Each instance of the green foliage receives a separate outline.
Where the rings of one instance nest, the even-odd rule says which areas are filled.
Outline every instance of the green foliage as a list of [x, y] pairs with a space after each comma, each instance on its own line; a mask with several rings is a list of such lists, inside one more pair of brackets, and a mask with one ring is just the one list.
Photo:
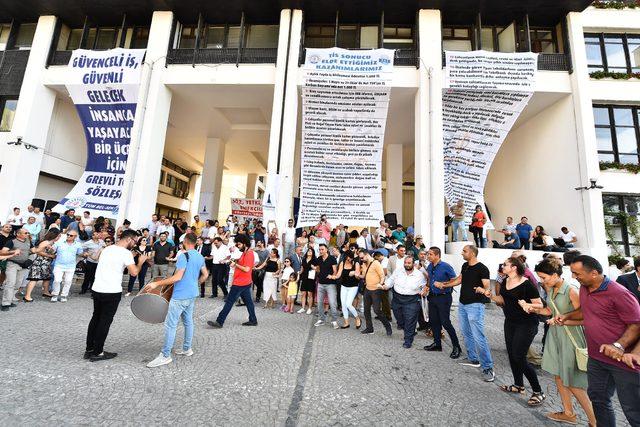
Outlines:
[[[613, 254], [609, 256], [610, 265], [615, 264], [615, 261], [625, 257], [624, 252], [616, 242], [615, 233], [615, 228], [625, 223], [630, 240], [636, 242], [640, 241], [640, 223], [636, 215], [631, 215], [626, 212], [620, 211], [613, 211], [605, 210], [605, 233]], [[611, 262], [613, 258], [614, 262]]]
[[613, 162], [600, 162], [600, 170], [615, 169], [620, 170], [624, 170], [636, 174], [640, 173], [640, 164], [625, 164]]
[[594, 71], [589, 74], [590, 77], [598, 80], [606, 78], [611, 78], [615, 80], [627, 80], [633, 78], [640, 79], [640, 72], [629, 73], [615, 72], [598, 71]]
[[628, 8], [633, 9], [640, 8], [640, 0], [597, 0], [592, 3], [593, 7], [601, 9], [619, 9], [617, 10]]

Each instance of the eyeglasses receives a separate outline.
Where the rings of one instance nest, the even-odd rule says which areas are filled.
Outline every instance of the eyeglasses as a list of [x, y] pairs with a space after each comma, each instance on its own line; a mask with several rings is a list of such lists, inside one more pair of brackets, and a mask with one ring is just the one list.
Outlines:
[[76, 235], [72, 233], [67, 233], [66, 236], [69, 237], [76, 237]]

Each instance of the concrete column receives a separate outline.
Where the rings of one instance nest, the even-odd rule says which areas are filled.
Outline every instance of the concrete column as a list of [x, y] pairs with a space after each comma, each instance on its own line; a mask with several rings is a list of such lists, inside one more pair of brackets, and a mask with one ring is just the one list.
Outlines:
[[189, 221], [190, 225], [193, 218], [193, 216], [198, 215], [199, 211], [200, 201], [200, 197], [202, 181], [202, 174], [195, 174], [191, 176], [189, 184], [189, 190], [190, 208], [189, 213], [190, 217]]
[[256, 189], [258, 174], [254, 173], [249, 173], [251, 174], [247, 174], [247, 180], [245, 196], [247, 198], [252, 199], [256, 197]]
[[[567, 15], [568, 38], [573, 71], [570, 76], [576, 123], [580, 180], [575, 186], [589, 186], [592, 179], [598, 180], [600, 173], [592, 105], [593, 101], [590, 95], [589, 84], [589, 76], [584, 39], [584, 32], [581, 13], [573, 12]], [[597, 189], [591, 190], [582, 190], [582, 211], [585, 217], [586, 237], [579, 236], [579, 247], [589, 247], [593, 255], [603, 263], [607, 261], [608, 247], [607, 249], [602, 198], [602, 191]]]
[[144, 226], [155, 211], [160, 174], [171, 103], [172, 93], [162, 82], [173, 17], [173, 12], [154, 12], [150, 27], [149, 38], [141, 82], [139, 100], [133, 128], [123, 194], [122, 208], [118, 217], [118, 225], [125, 218], [129, 219], [134, 227]]
[[[11, 132], [5, 141], [16, 141], [19, 136], [23, 139], [23, 145], [13, 145], [4, 147], [2, 165], [0, 172], [0, 221], [4, 222], [13, 207], [19, 207], [24, 211], [35, 195], [37, 185], [46, 143], [47, 134], [50, 126], [57, 93], [41, 84], [53, 36], [57, 18], [53, 16], [41, 16], [38, 21], [26, 68]], [[35, 148], [27, 150], [24, 144], [29, 144]]]
[[442, 57], [441, 15], [439, 10], [425, 10], [419, 10], [418, 18], [419, 54], [421, 61], [419, 72], [419, 87], [416, 97], [415, 114], [416, 150], [415, 161], [415, 222], [416, 232], [423, 235], [425, 243], [444, 248], [444, 180], [442, 126]]
[[225, 146], [225, 142], [218, 138], [208, 138], [207, 143], [202, 178], [199, 206], [198, 212], [202, 220], [211, 219], [217, 219], [219, 210], [222, 181], [224, 166]]
[[[265, 213], [265, 220], [274, 219], [279, 229], [284, 229], [288, 219], [292, 217], [293, 197], [294, 156], [296, 145], [296, 136], [298, 112], [298, 98], [297, 81], [300, 38], [302, 26], [302, 11], [295, 9], [292, 14], [289, 10], [282, 10], [281, 15], [278, 60], [277, 64], [276, 83], [274, 90], [273, 112], [271, 122], [268, 163], [268, 180], [273, 179], [277, 173], [280, 179], [276, 201], [275, 218], [269, 218]], [[271, 188], [268, 182], [266, 188]], [[282, 125], [280, 121], [282, 116]]]
[[385, 205], [385, 213], [396, 213], [397, 217], [399, 223], [403, 223], [403, 172], [404, 168], [403, 163], [403, 145], [399, 144], [389, 144], [386, 148], [386, 154], [385, 158], [386, 164], [386, 182]]

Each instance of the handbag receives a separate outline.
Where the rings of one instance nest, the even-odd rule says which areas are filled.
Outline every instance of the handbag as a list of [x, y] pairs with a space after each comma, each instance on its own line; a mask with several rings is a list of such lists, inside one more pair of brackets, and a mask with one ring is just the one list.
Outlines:
[[[562, 325], [565, 331], [569, 337], [574, 347], [577, 366], [580, 371], [587, 372], [588, 356], [588, 352], [587, 348], [582, 348], [578, 346], [576, 341], [567, 325]], [[559, 315], [560, 313], [555, 304], [552, 295], [549, 300], [554, 309]]]
[[30, 268], [33, 263], [33, 260], [31, 259], [26, 259], [26, 260], [21, 262], [13, 261], [11, 261], [18, 265], [22, 268], [25, 269]]

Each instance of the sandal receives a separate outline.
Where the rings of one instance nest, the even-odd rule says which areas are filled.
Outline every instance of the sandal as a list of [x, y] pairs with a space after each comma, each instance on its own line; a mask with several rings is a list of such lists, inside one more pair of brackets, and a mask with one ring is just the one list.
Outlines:
[[524, 394], [525, 390], [525, 387], [521, 387], [514, 385], [501, 385], [500, 388], [502, 391], [510, 393]]
[[539, 406], [543, 403], [546, 398], [546, 395], [542, 392], [534, 392], [530, 398], [527, 402], [528, 405], [533, 407], [538, 406]]

